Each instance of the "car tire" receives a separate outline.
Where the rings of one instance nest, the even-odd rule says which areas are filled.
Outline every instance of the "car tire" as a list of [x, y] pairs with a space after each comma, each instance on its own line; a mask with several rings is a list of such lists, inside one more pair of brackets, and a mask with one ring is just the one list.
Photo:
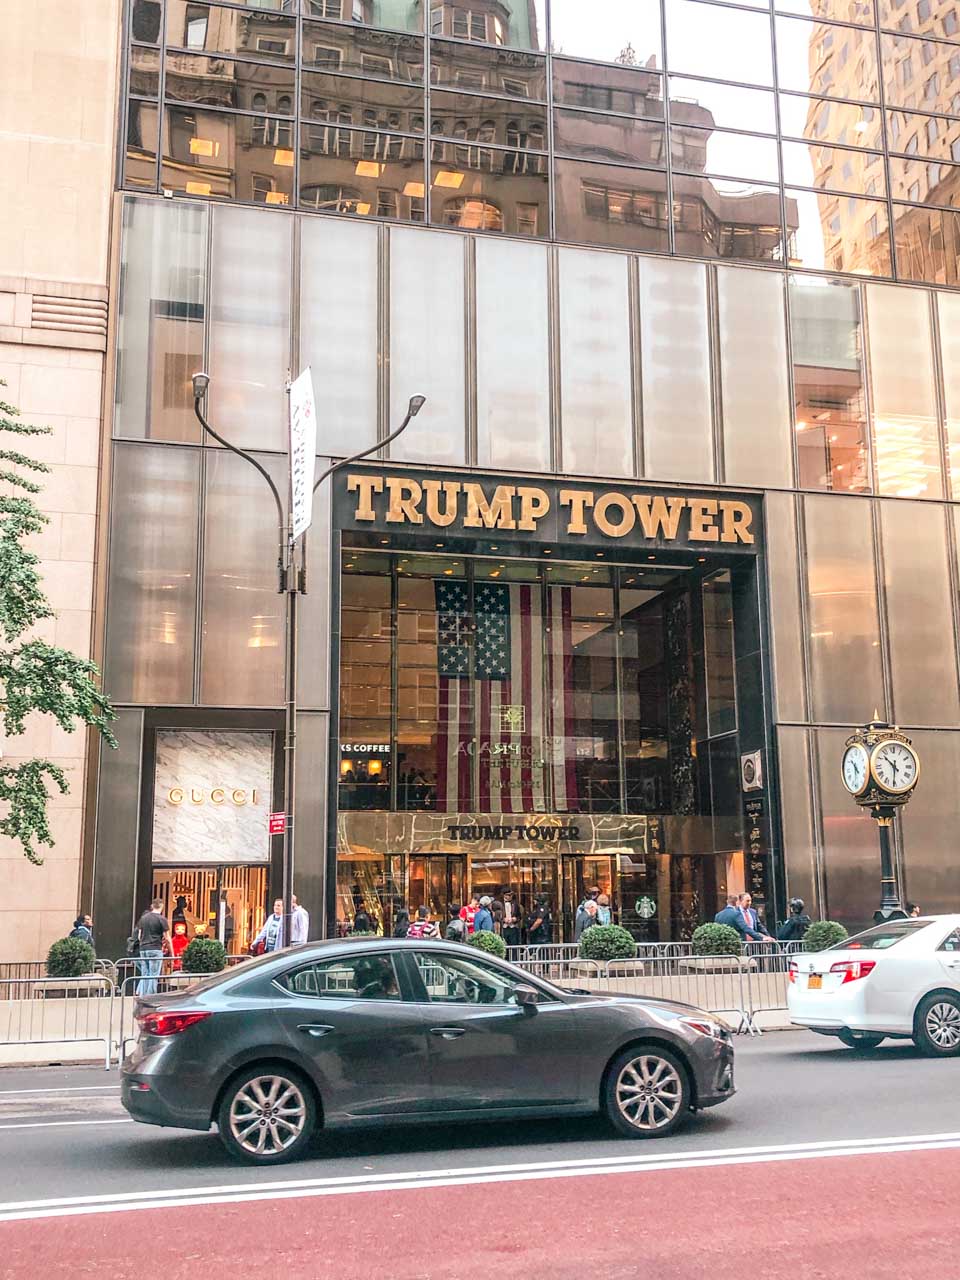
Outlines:
[[602, 1109], [611, 1125], [620, 1135], [633, 1138], [661, 1138], [673, 1133], [685, 1118], [690, 1105], [691, 1093], [687, 1068], [677, 1055], [658, 1044], [642, 1044], [627, 1048], [614, 1059], [606, 1073], [602, 1090]]
[[249, 1069], [233, 1079], [223, 1093], [217, 1113], [219, 1136], [230, 1155], [243, 1162], [261, 1165], [280, 1164], [301, 1157], [316, 1133], [318, 1109], [313, 1090], [300, 1073], [282, 1064], [266, 1063]]
[[917, 1009], [914, 1022], [914, 1041], [918, 1048], [925, 1056], [938, 1057], [955, 1056], [960, 1053], [960, 999], [950, 993], [932, 993], [922, 1000]]
[[854, 1032], [844, 1029], [837, 1033], [837, 1038], [847, 1047], [859, 1051], [868, 1051], [876, 1048], [887, 1038], [881, 1034], [865, 1032]]

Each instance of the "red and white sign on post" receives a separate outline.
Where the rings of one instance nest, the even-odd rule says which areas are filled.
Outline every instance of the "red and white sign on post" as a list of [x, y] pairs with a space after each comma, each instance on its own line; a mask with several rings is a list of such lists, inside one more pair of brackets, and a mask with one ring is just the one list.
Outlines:
[[285, 812], [277, 812], [269, 814], [269, 835], [285, 834], [287, 818]]

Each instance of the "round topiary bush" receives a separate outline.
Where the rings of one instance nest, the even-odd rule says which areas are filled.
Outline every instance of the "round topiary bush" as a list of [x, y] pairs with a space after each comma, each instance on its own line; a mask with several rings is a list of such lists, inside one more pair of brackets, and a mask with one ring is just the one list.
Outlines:
[[579, 958], [600, 961], [619, 959], [633, 959], [637, 953], [637, 945], [630, 933], [620, 925], [592, 925], [584, 931], [579, 942]]
[[360, 930], [362, 931], [349, 930], [345, 936], [352, 939], [377, 937], [379, 934], [372, 930]]
[[506, 957], [506, 945], [502, 937], [487, 930], [472, 933], [466, 940], [469, 945], [502, 959]]
[[46, 963], [48, 976], [59, 978], [78, 977], [94, 972], [95, 951], [89, 943], [80, 938], [66, 937], [53, 943], [49, 950]]
[[706, 923], [695, 929], [691, 938], [693, 953], [699, 956], [739, 956], [742, 951], [742, 939], [738, 931], [729, 924]]
[[848, 932], [845, 927], [834, 921], [816, 921], [809, 926], [803, 938], [803, 949], [807, 952], [820, 952], [848, 938]]
[[185, 974], [218, 972], [226, 968], [226, 952], [219, 940], [207, 937], [197, 937], [190, 942], [182, 954], [182, 970]]

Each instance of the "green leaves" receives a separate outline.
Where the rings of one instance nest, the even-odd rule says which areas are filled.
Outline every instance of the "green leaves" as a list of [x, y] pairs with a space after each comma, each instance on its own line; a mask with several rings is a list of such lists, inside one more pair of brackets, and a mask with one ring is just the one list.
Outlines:
[[47, 804], [51, 794], [46, 783], [47, 777], [56, 785], [62, 795], [70, 790], [64, 771], [48, 759], [32, 759], [16, 765], [0, 765], [0, 801], [10, 805], [6, 816], [0, 820], [0, 833], [20, 842], [26, 857], [36, 865], [43, 865], [35, 846], [38, 842], [52, 847], [54, 843], [49, 828], [47, 817]]
[[112, 707], [95, 683], [96, 665], [69, 652], [40, 640], [32, 640], [0, 653], [0, 684], [5, 690], [4, 722], [7, 735], [23, 734], [26, 716], [35, 711], [51, 714], [65, 731], [74, 732], [77, 720], [99, 729], [111, 745], [117, 745], [109, 729], [109, 721], [116, 718]]

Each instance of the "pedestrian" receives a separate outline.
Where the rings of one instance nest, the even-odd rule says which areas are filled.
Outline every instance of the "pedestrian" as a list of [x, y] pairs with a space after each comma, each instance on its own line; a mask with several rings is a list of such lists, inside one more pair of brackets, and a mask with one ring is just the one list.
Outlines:
[[283, 935], [283, 899], [277, 898], [273, 905], [273, 912], [266, 920], [251, 945], [251, 949], [255, 954], [268, 953], [278, 951], [284, 946]]
[[422, 904], [417, 910], [416, 919], [410, 923], [407, 935], [408, 938], [423, 939], [439, 939], [440, 931], [437, 923], [431, 920], [428, 906]]
[[309, 914], [305, 908], [300, 905], [296, 895], [291, 895], [292, 910], [291, 915], [290, 938], [292, 945], [307, 943], [309, 935]]
[[612, 923], [612, 913], [609, 896], [605, 893], [599, 893], [597, 900], [597, 924], [606, 925]]
[[474, 916], [473, 927], [473, 932], [494, 932], [494, 918], [491, 910], [492, 898], [488, 896], [484, 896], [479, 899], [478, 908]]
[[581, 909], [577, 912], [575, 920], [574, 940], [578, 942], [586, 931], [598, 923], [599, 906], [594, 899], [587, 899], [583, 904]]
[[224, 918], [224, 946], [226, 951], [230, 953], [233, 940], [235, 936], [235, 919], [231, 905], [227, 902]]
[[503, 894], [503, 912], [501, 928], [501, 934], [505, 943], [508, 947], [519, 946], [521, 941], [521, 917], [518, 905], [511, 890], [506, 890]]
[[178, 921], [186, 923], [186, 914], [187, 898], [181, 894], [176, 900], [174, 909], [171, 915], [171, 924], [177, 923]]
[[803, 900], [799, 898], [792, 898], [789, 903], [790, 914], [777, 931], [777, 940], [787, 942], [801, 941], [811, 923], [811, 917], [805, 913]]
[[747, 928], [740, 910], [740, 894], [728, 894], [726, 898], [726, 905], [715, 915], [714, 922], [732, 927], [739, 933], [742, 941], [749, 939], [757, 941], [763, 941], [763, 935], [757, 931]]
[[87, 943], [92, 947], [95, 947], [92, 916], [88, 914], [77, 916], [72, 930], [68, 937], [77, 938]]
[[479, 898], [475, 891], [471, 896], [469, 903], [462, 907], [459, 914], [465, 925], [465, 936], [470, 936], [475, 930], [475, 917], [479, 907]]
[[170, 926], [163, 913], [163, 899], [155, 899], [148, 910], [144, 912], [137, 924], [136, 931], [139, 941], [139, 962], [138, 966], [140, 977], [136, 990], [138, 996], [156, 995], [157, 991], [157, 981], [161, 971], [164, 945], [170, 944]]
[[754, 940], [766, 941], [772, 939], [765, 925], [760, 919], [758, 913], [752, 906], [752, 896], [747, 892], [740, 894], [739, 903], [739, 908], [746, 931]]
[[452, 918], [447, 925], [444, 934], [445, 941], [464, 942], [466, 934], [466, 922], [463, 915], [465, 908], [454, 905], [450, 909]]
[[392, 934], [396, 938], [403, 938], [407, 937], [410, 929], [410, 920], [409, 911], [402, 909], [398, 911]]
[[371, 918], [362, 904], [356, 910], [353, 923], [353, 933], [371, 933], [375, 932]]
[[552, 934], [552, 921], [548, 900], [545, 896], [537, 897], [533, 910], [529, 914], [527, 925], [528, 942], [533, 945], [550, 943]]
[[919, 905], [911, 902], [906, 902], [906, 908], [907, 916], [911, 918], [918, 918], [921, 914], [921, 909]]

